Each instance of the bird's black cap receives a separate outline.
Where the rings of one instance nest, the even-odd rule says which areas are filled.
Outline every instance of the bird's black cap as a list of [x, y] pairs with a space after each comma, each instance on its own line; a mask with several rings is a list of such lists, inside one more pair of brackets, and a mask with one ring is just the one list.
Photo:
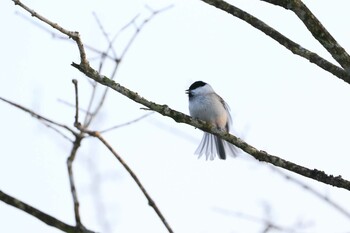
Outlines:
[[201, 87], [205, 85], [206, 85], [206, 83], [202, 81], [197, 81], [193, 83], [189, 88], [189, 90], [193, 90], [199, 87]]

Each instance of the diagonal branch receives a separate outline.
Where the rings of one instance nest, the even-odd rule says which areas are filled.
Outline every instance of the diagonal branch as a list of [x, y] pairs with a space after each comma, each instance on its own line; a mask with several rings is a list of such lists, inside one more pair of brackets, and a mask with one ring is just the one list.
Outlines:
[[71, 140], [66, 135], [59, 131], [55, 128], [50, 125], [54, 125], [62, 128], [68, 131], [74, 135], [75, 137], [77, 134], [74, 130], [63, 124], [59, 123], [58, 123], [43, 116], [38, 114], [27, 108], [23, 106], [13, 102], [4, 98], [0, 97], [0, 101], [1, 100], [11, 105], [28, 113], [33, 117], [37, 119], [41, 122], [55, 131], [61, 135], [69, 140]]
[[213, 207], [212, 210], [223, 215], [230, 216], [234, 216], [232, 217], [243, 219], [251, 222], [260, 224], [264, 224], [265, 226], [263, 233], [272, 232], [295, 233], [300, 232], [295, 228], [297, 227], [285, 227], [275, 223], [269, 218], [271, 217], [258, 217], [242, 212], [233, 211], [231, 210], [219, 207]]
[[131, 124], [133, 124], [149, 116], [155, 112], [150, 112], [130, 121], [117, 125], [108, 128], [100, 131], [101, 134], [117, 129], [122, 127], [127, 126]]
[[94, 232], [86, 229], [81, 229], [67, 224], [43, 212], [19, 200], [5, 193], [0, 190], [0, 200], [8, 204], [29, 214], [35, 217], [48, 225], [69, 233], [92, 233]]
[[213, 126], [203, 121], [200, 121], [182, 113], [174, 110], [165, 105], [160, 105], [150, 101], [142, 97], [136, 93], [124, 87], [112, 80], [104, 76], [100, 75], [97, 71], [92, 68], [73, 63], [72, 66], [76, 68], [89, 77], [101, 84], [107, 86], [134, 101], [150, 109], [173, 119], [179, 123], [184, 123], [195, 127], [218, 136], [240, 148], [244, 151], [251, 155], [256, 159], [260, 161], [267, 162], [274, 165], [288, 170], [303, 176], [337, 187], [346, 189], [350, 191], [350, 181], [344, 179], [340, 176], [327, 175], [325, 172], [314, 169], [310, 169], [288, 161], [278, 157], [259, 150], [231, 134], [220, 131]]
[[56, 23], [55, 23], [44, 17], [28, 7], [19, 0], [12, 0], [15, 4], [19, 6], [31, 14], [32, 17], [36, 17], [37, 18], [41, 21], [44, 22], [52, 27], [57, 30], [71, 38], [76, 42], [78, 47], [82, 64], [88, 64], [88, 62], [84, 48], [84, 46], [80, 38], [80, 36], [78, 32], [70, 31], [67, 30], [62, 27]]
[[331, 199], [325, 195], [321, 194], [320, 192], [303, 182], [291, 176], [277, 168], [271, 166], [271, 169], [275, 172], [276, 172], [282, 176], [287, 180], [296, 184], [303, 188], [304, 190], [308, 191], [317, 197], [322, 200], [341, 213], [349, 219], [350, 219], [350, 212], [348, 211], [342, 206]]
[[98, 138], [108, 149], [118, 160], [131, 176], [138, 186], [146, 198], [148, 202], [148, 203], [154, 210], [164, 225], [167, 229], [169, 233], [173, 233], [173, 231], [169, 224], [154, 201], [144, 187], [141, 182], [136, 175], [120, 156], [107, 141], [103, 138], [99, 132], [93, 131], [88, 131], [84, 131], [89, 134], [91, 136]]
[[341, 79], [350, 84], [350, 74], [341, 68], [333, 64], [325, 59], [321, 57], [317, 54], [305, 48], [291, 40], [262, 21], [250, 14], [222, 0], [201, 0], [204, 2], [228, 13], [246, 22], [257, 29], [261, 31], [276, 41], [289, 50], [293, 53], [302, 57], [306, 59], [315, 64], [321, 68], [331, 73]]
[[294, 12], [305, 25], [312, 34], [332, 56], [344, 69], [350, 72], [350, 56], [346, 51], [333, 37], [326, 29], [316, 17], [307, 7], [301, 0], [261, 0], [269, 3], [280, 6], [286, 9]]

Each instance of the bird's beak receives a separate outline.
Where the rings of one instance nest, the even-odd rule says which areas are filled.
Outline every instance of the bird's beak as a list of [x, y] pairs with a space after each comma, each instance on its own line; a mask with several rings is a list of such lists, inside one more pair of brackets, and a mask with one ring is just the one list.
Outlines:
[[185, 90], [185, 93], [188, 94], [190, 93], [190, 90]]

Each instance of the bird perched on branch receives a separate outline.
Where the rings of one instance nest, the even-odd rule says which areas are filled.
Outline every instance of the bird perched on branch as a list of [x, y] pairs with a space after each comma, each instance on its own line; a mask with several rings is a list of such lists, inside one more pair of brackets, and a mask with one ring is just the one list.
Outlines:
[[[189, 98], [189, 109], [190, 115], [194, 118], [202, 120], [207, 122], [215, 126], [220, 130], [227, 132], [229, 132], [232, 121], [231, 116], [229, 112], [229, 107], [225, 101], [216, 93], [210, 85], [202, 81], [195, 81], [189, 88], [186, 92]], [[224, 140], [210, 133], [204, 132], [204, 135], [195, 153], [200, 157], [204, 154], [208, 160], [208, 158], [213, 160], [217, 154], [220, 159], [226, 159], [227, 155], [237, 156], [238, 152], [238, 148]]]

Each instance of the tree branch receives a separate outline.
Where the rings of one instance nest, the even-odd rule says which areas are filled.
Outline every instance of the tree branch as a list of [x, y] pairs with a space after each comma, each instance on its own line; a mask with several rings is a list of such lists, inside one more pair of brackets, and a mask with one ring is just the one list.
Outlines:
[[80, 37], [79, 32], [69, 31], [65, 29], [56, 23], [55, 23], [44, 17], [28, 7], [19, 0], [12, 0], [15, 4], [19, 6], [31, 14], [32, 17], [36, 17], [37, 18], [41, 21], [49, 25], [55, 29], [73, 39], [77, 44], [79, 50], [81, 62], [83, 64], [88, 64], [88, 62], [84, 48], [84, 46], [82, 42]]
[[350, 56], [345, 50], [333, 37], [326, 29], [316, 17], [307, 7], [301, 0], [260, 0], [269, 3], [285, 8], [285, 9], [293, 11], [305, 25], [312, 34], [321, 44], [332, 56], [344, 69], [350, 72]]
[[[90, 135], [99, 139], [108, 149], [118, 160], [131, 176], [143, 193], [148, 201], [149, 205], [153, 208], [160, 219], [169, 232], [169, 233], [173, 233], [172, 229], [159, 209], [140, 181], [136, 175], [132, 170], [119, 155], [107, 141], [101, 136], [100, 132], [95, 131], [91, 131], [85, 128], [85, 125], [81, 125], [78, 120], [78, 116], [76, 115], [74, 124], [76, 128], [80, 130], [81, 134], [82, 135], [86, 133]], [[71, 183], [73, 197], [75, 205], [76, 214], [76, 218], [79, 217], [79, 213], [78, 209], [79, 205], [76, 195], [74, 184], [73, 180]], [[79, 108], [78, 95], [78, 84], [76, 80], [73, 80], [73, 82], [75, 89], [76, 109], [77, 113]], [[70, 171], [70, 176], [69, 174], [70, 179], [73, 179], [73, 175], [71, 174], [72, 170], [68, 170]], [[80, 144], [80, 141], [77, 147], [78, 148]], [[75, 142], [73, 146], [76, 146]], [[78, 220], [80, 221], [80, 217]], [[73, 155], [73, 149], [72, 152]]]
[[4, 98], [0, 97], [0, 101], [1, 100], [11, 105], [28, 113], [33, 117], [37, 119], [48, 127], [49, 127], [61, 135], [65, 138], [71, 141], [66, 135], [59, 131], [55, 128], [50, 125], [54, 125], [62, 128], [68, 131], [74, 135], [75, 136], [78, 134], [74, 130], [63, 124], [58, 123], [45, 117], [38, 114], [27, 108], [23, 106], [13, 102]]
[[[75, 184], [73, 172], [73, 163], [77, 154], [77, 152], [79, 148], [84, 137], [84, 133], [80, 131], [80, 133], [76, 135], [75, 140], [73, 143], [73, 148], [72, 146], [71, 152], [68, 158], [67, 159], [67, 167], [69, 178], [71, 192], [74, 205], [74, 210], [76, 223], [77, 227], [81, 228], [85, 228], [84, 227], [81, 221], [79, 209], [79, 202]], [[77, 80], [73, 79], [72, 82], [74, 84], [75, 92], [75, 96], [76, 110], [74, 124], [75, 127], [78, 127], [79, 123], [78, 115], [79, 111], [78, 98], [78, 91]]]
[[230, 216], [234, 216], [232, 217], [243, 219], [251, 222], [260, 224], [264, 224], [264, 231], [260, 231], [263, 233], [273, 232], [292, 233], [304, 232], [300, 229], [296, 229], [299, 227], [288, 227], [282, 226], [276, 223], [275, 223], [268, 217], [262, 218], [264, 217], [258, 217], [242, 212], [233, 211], [228, 209], [217, 207], [212, 207], [213, 211], [217, 212], [223, 215]]
[[321, 57], [317, 54], [305, 48], [291, 40], [285, 36], [262, 21], [246, 12], [222, 0], [201, 0], [204, 2], [228, 13], [246, 22], [255, 28], [261, 31], [279, 43], [291, 52], [304, 58], [315, 64], [321, 68], [331, 73], [341, 79], [350, 84], [350, 74], [341, 68], [333, 64], [325, 59]]
[[149, 206], [151, 206], [154, 210], [164, 225], [167, 229], [169, 233], [173, 233], [172, 229], [163, 215], [158, 207], [155, 202], [148, 193], [143, 185], [136, 175], [132, 170], [120, 156], [107, 141], [103, 138], [99, 132], [95, 131], [89, 131], [85, 130], [83, 131], [87, 133], [91, 136], [95, 137], [101, 141], [108, 149], [118, 160], [136, 183], [148, 201]]
[[106, 129], [98, 131], [100, 132], [100, 134], [104, 134], [105, 133], [122, 127], [127, 126], [131, 124], [133, 124], [149, 116], [155, 112], [149, 112], [151, 113], [147, 113], [137, 118], [127, 122], [117, 125], [110, 127]]
[[0, 190], [0, 200], [8, 204], [29, 214], [35, 217], [48, 225], [56, 228], [68, 233], [93, 233], [93, 231], [72, 226], [65, 223], [43, 212], [21, 201], [5, 193]]
[[350, 219], [350, 212], [348, 211], [340, 205], [335, 202], [325, 195], [322, 194], [318, 191], [305, 183], [291, 176], [277, 168], [272, 166], [270, 166], [273, 171], [276, 172], [282, 176], [287, 180], [296, 184], [303, 188], [304, 190], [308, 191], [313, 194], [317, 197], [322, 200], [341, 213], [346, 217], [349, 219]]
[[77, 227], [81, 227], [83, 226], [81, 222], [79, 208], [79, 204], [78, 197], [75, 185], [74, 177], [73, 172], [73, 163], [75, 159], [77, 152], [81, 144], [83, 137], [82, 135], [78, 135], [73, 143], [73, 147], [72, 148], [69, 156], [67, 159], [67, 167], [69, 178], [71, 192], [74, 206], [75, 219], [76, 221]]
[[124, 87], [112, 80], [104, 76], [100, 75], [97, 71], [90, 67], [82, 66], [72, 62], [72, 66], [76, 68], [89, 77], [101, 84], [107, 86], [134, 101], [154, 111], [171, 118], [180, 123], [184, 123], [195, 127], [218, 136], [240, 148], [244, 151], [253, 156], [256, 160], [267, 162], [274, 165], [288, 170], [309, 178], [337, 187], [346, 189], [350, 191], [350, 181], [344, 179], [340, 176], [327, 175], [325, 172], [314, 169], [310, 169], [288, 161], [278, 157], [259, 150], [233, 135], [219, 130], [215, 127], [203, 121], [197, 120], [187, 115], [169, 108], [167, 105], [160, 105], [147, 100], [136, 93]]

